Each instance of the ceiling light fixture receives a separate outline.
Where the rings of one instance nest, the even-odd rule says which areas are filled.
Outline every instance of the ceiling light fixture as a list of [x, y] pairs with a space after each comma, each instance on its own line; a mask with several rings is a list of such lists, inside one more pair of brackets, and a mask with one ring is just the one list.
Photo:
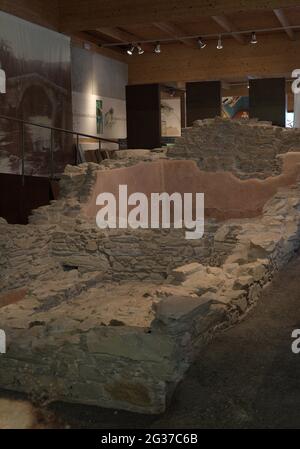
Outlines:
[[139, 43], [137, 46], [138, 54], [141, 55], [145, 52], [144, 51]]
[[251, 39], [250, 43], [253, 44], [257, 44], [258, 41], [257, 40], [256, 33], [254, 32], [252, 32]]
[[135, 47], [136, 46], [132, 45], [127, 49], [127, 54], [131, 56], [132, 56], [134, 51]]
[[[232, 32], [234, 31], [222, 32], [221, 36], [232, 37], [232, 35], [250, 36], [254, 33], [253, 43], [256, 43], [257, 39], [256, 38], [257, 33], [262, 33], [281, 32], [284, 30], [300, 30], [300, 24], [297, 25], [294, 25], [283, 27], [264, 28], [258, 29], [257, 28], [255, 32], [250, 29], [242, 31]], [[165, 42], [176, 42], [184, 40], [197, 40], [199, 37], [199, 35], [187, 35], [183, 36], [171, 37], [160, 39], [160, 43]], [[117, 47], [121, 46], [124, 47], [129, 45], [128, 40], [123, 42], [102, 43], [98, 45], [104, 48], [113, 47]], [[139, 44], [151, 44], [155, 45], [157, 41], [156, 39], [139, 40]], [[202, 37], [204, 39], [216, 38], [220, 35], [213, 33], [208, 34], [203, 34]]]
[[203, 41], [201, 37], [199, 37], [198, 40], [198, 44], [200, 49], [204, 49], [205, 48], [207, 44], [204, 42]]
[[159, 42], [157, 42], [155, 46], [154, 51], [156, 54], [160, 54], [161, 52], [161, 47]]
[[84, 41], [83, 46], [84, 49], [89, 51], [90, 49], [91, 51], [91, 44], [89, 42], [85, 42]]
[[218, 41], [217, 48], [219, 50], [223, 49], [222, 40], [222, 38], [220, 34]]

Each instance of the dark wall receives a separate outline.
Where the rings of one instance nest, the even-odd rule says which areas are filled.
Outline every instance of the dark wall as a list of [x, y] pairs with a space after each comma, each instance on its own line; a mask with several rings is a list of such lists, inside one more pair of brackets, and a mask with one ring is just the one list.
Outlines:
[[212, 82], [191, 82], [186, 84], [186, 106], [187, 122], [187, 126], [192, 126], [193, 122], [196, 120], [208, 118], [213, 118], [221, 115], [221, 81], [214, 81]]
[[286, 84], [284, 78], [269, 78], [267, 79], [254, 79], [249, 81], [249, 94], [250, 118], [257, 118], [260, 120], [270, 121], [275, 125], [285, 127], [286, 101]]
[[6, 219], [11, 224], [28, 224], [28, 217], [33, 209], [35, 209], [43, 205], [49, 204], [49, 202], [57, 197], [57, 182], [51, 182], [48, 178], [42, 177], [24, 176], [24, 186], [22, 180], [22, 176], [10, 174], [0, 174], [0, 216]]
[[160, 98], [160, 86], [157, 84], [149, 84], [147, 85], [131, 85], [126, 87], [126, 100], [127, 122], [127, 144], [128, 148], [148, 148], [150, 149], [160, 147], [161, 133], [161, 121]]

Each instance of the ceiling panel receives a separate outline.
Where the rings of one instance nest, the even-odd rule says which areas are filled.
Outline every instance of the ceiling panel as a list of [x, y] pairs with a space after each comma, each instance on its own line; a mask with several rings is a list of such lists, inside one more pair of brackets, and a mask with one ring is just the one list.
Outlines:
[[256, 12], [249, 12], [245, 13], [233, 14], [228, 16], [229, 20], [233, 22], [240, 30], [245, 30], [269, 28], [274, 28], [280, 26], [279, 22], [275, 15], [272, 11], [260, 11], [259, 14]]
[[212, 34], [219, 33], [220, 31], [220, 27], [212, 18], [208, 17], [204, 17], [196, 20], [192, 22], [184, 22], [180, 23], [178, 22], [174, 24], [182, 28], [187, 31], [188, 36], [189, 35], [193, 35]]
[[[233, 28], [241, 31], [246, 30], [257, 30], [269, 28], [276, 28], [281, 26], [277, 18], [272, 10], [263, 10], [259, 12], [250, 10], [246, 12], [240, 12], [232, 14], [226, 16]], [[221, 34], [226, 31], [214, 21], [212, 17], [198, 17], [191, 21], [180, 21], [169, 23], [178, 30], [178, 36], [185, 36], [190, 35], [201, 36], [209, 34]], [[170, 38], [170, 34], [160, 29], [154, 24], [148, 24], [146, 25], [128, 25], [119, 29], [132, 35], [133, 39], [148, 40], [162, 40]], [[291, 25], [300, 25], [300, 7], [284, 8], [288, 20]], [[104, 41], [114, 42], [114, 39], [98, 34], [98, 37]], [[281, 32], [285, 39], [287, 34]], [[223, 38], [231, 38], [233, 37], [227, 36]]]
[[291, 25], [300, 25], [300, 6], [296, 8], [286, 8], [284, 9], [286, 16], [288, 19]]
[[139, 37], [144, 40], [157, 40], [169, 37], [167, 34], [156, 27], [154, 25], [150, 24], [151, 25], [143, 26], [139, 25], [133, 26], [134, 25], [126, 26], [126, 28], [121, 28], [128, 32]]

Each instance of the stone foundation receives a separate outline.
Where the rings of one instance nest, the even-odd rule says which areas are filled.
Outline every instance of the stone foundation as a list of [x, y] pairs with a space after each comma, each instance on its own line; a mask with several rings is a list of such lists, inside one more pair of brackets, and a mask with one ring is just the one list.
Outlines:
[[[300, 186], [293, 177], [283, 188], [279, 183], [271, 196], [261, 204], [261, 214], [253, 218], [232, 218], [225, 221], [207, 220], [204, 239], [185, 241], [182, 230], [98, 230], [87, 212], [95, 191], [95, 185], [101, 174], [129, 168], [141, 163], [152, 164], [166, 157], [164, 153], [158, 151], [152, 155], [144, 152], [102, 164], [84, 164], [77, 168], [68, 167], [61, 183], [61, 198], [50, 205], [35, 210], [28, 226], [10, 225], [0, 218], [1, 287], [0, 302], [0, 329], [5, 329], [7, 336], [7, 353], [0, 356], [0, 387], [12, 390], [26, 392], [35, 400], [43, 403], [60, 400], [153, 414], [163, 412], [176, 386], [202, 348], [215, 334], [241, 320], [259, 299], [263, 288], [270, 282], [277, 271], [288, 262], [300, 246]], [[249, 180], [261, 183], [267, 181]]]

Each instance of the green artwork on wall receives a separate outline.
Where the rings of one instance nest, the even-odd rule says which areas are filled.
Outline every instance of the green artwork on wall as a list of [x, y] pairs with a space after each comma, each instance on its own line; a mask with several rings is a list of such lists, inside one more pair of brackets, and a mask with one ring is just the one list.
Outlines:
[[104, 123], [103, 122], [103, 101], [101, 100], [96, 100], [96, 116], [97, 134], [103, 134]]

